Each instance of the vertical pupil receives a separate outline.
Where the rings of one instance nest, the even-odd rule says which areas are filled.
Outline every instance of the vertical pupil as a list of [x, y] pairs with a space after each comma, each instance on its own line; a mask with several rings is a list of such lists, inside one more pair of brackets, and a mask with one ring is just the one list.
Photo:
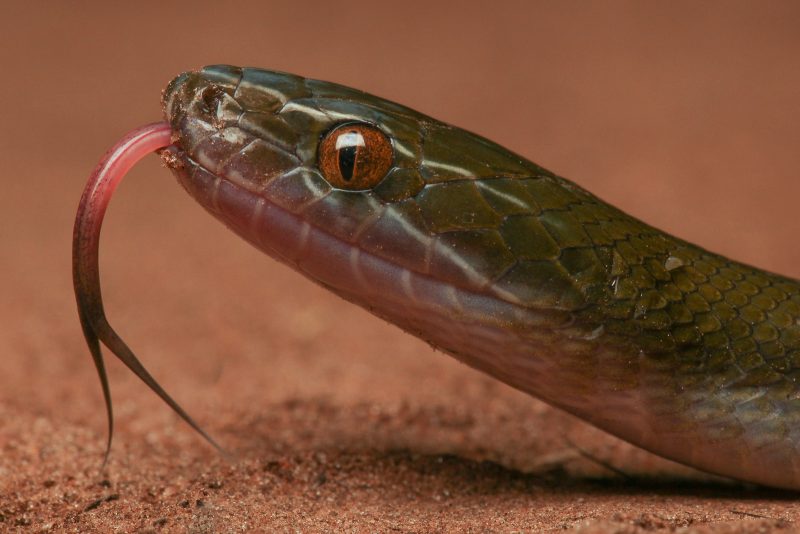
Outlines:
[[339, 149], [338, 153], [339, 165], [339, 169], [343, 179], [346, 181], [350, 181], [353, 175], [358, 147], [354, 145], [345, 145]]

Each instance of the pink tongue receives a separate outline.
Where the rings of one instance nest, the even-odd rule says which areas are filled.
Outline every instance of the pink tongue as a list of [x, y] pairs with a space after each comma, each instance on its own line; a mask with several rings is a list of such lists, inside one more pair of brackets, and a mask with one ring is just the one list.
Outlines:
[[131, 167], [146, 155], [170, 145], [172, 130], [167, 122], [158, 122], [141, 127], [127, 134], [104, 155], [90, 177], [82, 195], [76, 216], [73, 237], [73, 282], [82, 328], [100, 378], [107, 411], [109, 431], [104, 463], [108, 459], [113, 433], [113, 417], [111, 397], [100, 346], [100, 341], [127, 366], [189, 424], [216, 448], [222, 450], [163, 389], [148, 372], [124, 342], [109, 325], [104, 312], [99, 277], [98, 255], [100, 231], [105, 212], [114, 190]]

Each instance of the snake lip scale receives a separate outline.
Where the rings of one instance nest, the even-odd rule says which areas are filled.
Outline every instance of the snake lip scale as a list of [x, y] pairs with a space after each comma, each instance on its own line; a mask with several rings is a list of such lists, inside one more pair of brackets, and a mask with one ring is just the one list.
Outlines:
[[162, 93], [165, 121], [133, 130], [108, 152], [89, 179], [78, 209], [73, 240], [73, 276], [81, 324], [101, 380], [108, 416], [108, 458], [113, 424], [110, 394], [100, 347], [103, 343], [206, 439], [216, 445], [151, 376], [105, 318], [97, 264], [100, 228], [109, 198], [125, 172], [142, 156], [157, 150], [185, 190], [212, 215], [256, 247], [323, 286], [471, 366], [654, 453], [712, 473], [774, 487], [800, 490], [800, 285], [795, 280], [736, 262], [667, 234], [611, 206], [579, 186], [486, 139], [381, 98], [339, 85], [263, 69], [215, 65], [176, 76]]

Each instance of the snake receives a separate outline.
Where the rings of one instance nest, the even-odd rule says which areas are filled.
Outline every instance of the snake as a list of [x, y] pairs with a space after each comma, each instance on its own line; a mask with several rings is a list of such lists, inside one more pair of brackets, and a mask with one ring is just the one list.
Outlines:
[[73, 240], [73, 279], [81, 324], [101, 380], [109, 423], [107, 460], [114, 426], [111, 400], [100, 345], [104, 344], [196, 430], [219, 447], [149, 373], [107, 321], [102, 302], [98, 266], [99, 233], [106, 206], [120, 178], [139, 159], [156, 150], [182, 187], [210, 214], [254, 246], [318, 284], [470, 366], [645, 450], [703, 471], [761, 485], [800, 490], [800, 282], [732, 260], [668, 234], [608, 204], [580, 186], [487, 139], [379, 97], [340, 85], [270, 70], [216, 64], [180, 74], [162, 92], [164, 120], [132, 131], [108, 152], [92, 175], [80, 200]]

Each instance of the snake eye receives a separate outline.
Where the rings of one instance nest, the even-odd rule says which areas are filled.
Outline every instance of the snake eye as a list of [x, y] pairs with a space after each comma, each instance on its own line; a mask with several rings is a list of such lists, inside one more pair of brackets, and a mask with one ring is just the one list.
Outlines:
[[348, 123], [338, 126], [326, 134], [319, 146], [318, 159], [320, 168], [325, 178], [333, 187], [348, 190], [364, 190], [372, 188], [380, 182], [392, 165], [393, 153], [391, 142], [385, 134], [372, 125]]

